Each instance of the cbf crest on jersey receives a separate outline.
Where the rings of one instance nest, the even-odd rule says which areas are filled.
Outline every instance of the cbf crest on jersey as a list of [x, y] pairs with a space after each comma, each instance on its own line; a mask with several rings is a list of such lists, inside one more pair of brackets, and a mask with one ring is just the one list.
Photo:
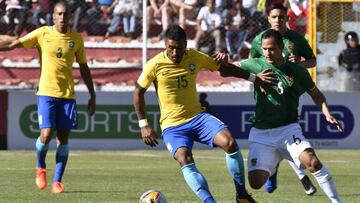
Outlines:
[[69, 41], [69, 46], [70, 48], [74, 48], [75, 44], [75, 42], [73, 41]]
[[195, 72], [196, 68], [194, 64], [189, 64], [188, 68], [190, 72], [190, 74], [193, 74]]

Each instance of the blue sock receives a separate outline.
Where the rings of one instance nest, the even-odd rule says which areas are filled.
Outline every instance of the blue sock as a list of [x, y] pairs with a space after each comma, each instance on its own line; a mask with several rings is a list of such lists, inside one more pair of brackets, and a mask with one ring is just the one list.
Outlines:
[[203, 201], [205, 202], [203, 203], [216, 203], [216, 201], [212, 198], [214, 197], [209, 197]]
[[188, 185], [192, 190], [202, 201], [206, 201], [211, 202], [212, 199], [214, 203], [215, 202], [208, 188], [208, 185], [206, 180], [203, 175], [199, 172], [195, 165], [195, 163], [191, 163], [182, 167], [181, 171], [182, 170], [184, 178]]
[[226, 154], [226, 161], [227, 167], [233, 179], [237, 193], [240, 198], [246, 197], [249, 195], [248, 194], [245, 187], [245, 185], [244, 166], [242, 154], [241, 154], [240, 150], [237, 151], [231, 154]]
[[40, 139], [40, 137], [39, 137], [36, 142], [36, 147], [37, 163], [37, 168], [44, 168], [44, 169], [46, 168], [46, 164], [45, 162], [46, 156], [48, 149], [48, 144], [43, 144]]
[[265, 182], [265, 187], [267, 192], [270, 193], [274, 192], [277, 188], [277, 172], [275, 173], [267, 179], [266, 184]]
[[61, 182], [62, 177], [65, 170], [66, 164], [68, 159], [69, 149], [68, 145], [67, 144], [65, 145], [58, 145], [56, 153], [56, 164], [55, 175], [53, 181], [54, 182]]

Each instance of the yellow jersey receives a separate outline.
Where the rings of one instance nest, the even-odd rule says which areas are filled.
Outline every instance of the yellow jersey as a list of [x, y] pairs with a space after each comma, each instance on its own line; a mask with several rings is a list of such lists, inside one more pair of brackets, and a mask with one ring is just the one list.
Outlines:
[[219, 69], [219, 65], [209, 56], [193, 49], [187, 49], [183, 57], [182, 61], [178, 64], [173, 63], [167, 56], [166, 51], [163, 51], [147, 62], [137, 82], [141, 87], [146, 89], [154, 82], [159, 102], [161, 116], [160, 119], [160, 125], [163, 130], [168, 127], [180, 125], [190, 120], [201, 112], [203, 111], [199, 102], [196, 87], [196, 81], [197, 75], [202, 68], [212, 71]]
[[38, 86], [37, 95], [47, 96], [59, 98], [75, 99], [75, 95], [72, 68], [75, 56], [77, 62], [80, 64], [87, 62], [84, 47], [84, 43], [81, 34], [74, 31], [70, 28], [68, 28], [67, 33], [64, 34], [57, 31], [54, 26], [45, 26], [35, 30], [23, 37], [19, 39], [22, 44], [25, 48], [37, 47], [40, 59], [40, 78]]

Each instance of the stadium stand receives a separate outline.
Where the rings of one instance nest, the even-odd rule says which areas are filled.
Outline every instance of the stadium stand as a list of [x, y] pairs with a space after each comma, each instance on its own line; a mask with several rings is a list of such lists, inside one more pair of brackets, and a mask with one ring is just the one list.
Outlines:
[[[132, 91], [137, 77], [141, 74], [142, 58], [142, 39], [140, 23], [137, 26], [137, 38], [132, 38], [121, 36], [121, 28], [119, 28], [118, 34], [106, 38], [101, 31], [95, 35], [89, 35], [86, 18], [82, 18], [80, 30], [84, 38], [88, 61], [94, 80], [94, 82], [98, 89], [109, 91], [126, 90]], [[35, 88], [39, 77], [39, 58], [36, 48], [31, 49], [18, 49], [8, 52], [2, 52], [0, 56], [0, 89], [31, 89]], [[203, 71], [200, 75], [198, 83], [200, 87], [209, 86], [211, 90], [219, 89], [225, 84], [233, 86], [242, 81], [236, 78], [228, 79], [224, 79], [216, 74]], [[164, 42], [160, 40], [157, 36], [161, 31], [161, 25], [154, 20], [154, 26], [151, 26], [150, 35], [148, 41], [148, 58], [150, 58], [164, 49]], [[188, 25], [186, 29], [189, 35], [189, 39], [193, 39], [195, 34], [195, 24], [190, 21], [186, 21]], [[81, 89], [83, 85], [79, 74], [78, 68], [76, 63], [74, 63], [76, 86]], [[36, 28], [29, 18], [28, 23], [24, 31], [21, 35], [22, 37]], [[4, 34], [8, 27], [6, 21], [2, 18], [0, 21], [0, 34]], [[105, 30], [108, 25], [107, 21], [101, 19], [99, 22], [101, 30]], [[189, 40], [187, 47], [194, 48], [194, 40]], [[241, 89], [249, 90], [249, 85], [245, 85]], [[36, 1], [33, 1], [33, 12], [36, 7]], [[91, 5], [91, 0], [86, 2]]]
[[[108, 91], [131, 88], [141, 71], [142, 61], [142, 27], [141, 23], [142, 19], [139, 19], [136, 29], [135, 37], [123, 36], [123, 30], [122, 25], [119, 26], [117, 32], [108, 37], [105, 37], [106, 30], [109, 25], [109, 20], [101, 17], [97, 20], [99, 27], [98, 33], [93, 33], [89, 32], [89, 24], [95, 22], [88, 22], [89, 18], [83, 16], [80, 21], [79, 31], [82, 33], [87, 51], [88, 63], [94, 76], [94, 80], [99, 89]], [[330, 3], [319, 1], [318, 10], [317, 42], [318, 60], [317, 73], [319, 87], [325, 90], [336, 90], [336, 83], [331, 83], [332, 80], [336, 79], [338, 67], [336, 62], [339, 52], [344, 48], [343, 39], [344, 33], [351, 30], [360, 30], [360, 8], [359, 3]], [[36, 49], [19, 49], [9, 52], [4, 52], [0, 53], [0, 88], [35, 88], [39, 72], [39, 59]], [[213, 73], [201, 72], [198, 83], [200, 90], [208, 90], [204, 87], [210, 87], [209, 90], [220, 91], [230, 91], [235, 87], [240, 91], [248, 91], [252, 88], [249, 84], [241, 80], [233, 78], [229, 79], [224, 79]], [[153, 56], [164, 49], [164, 42], [157, 36], [162, 32], [161, 22], [154, 20], [148, 33], [148, 58], [154, 57]], [[194, 40], [196, 29], [196, 24], [192, 21], [186, 20], [186, 30], [189, 36], [188, 47], [192, 48], [195, 47]], [[8, 26], [4, 12], [0, 12], [0, 40], [4, 39]], [[23, 36], [36, 28], [30, 16], [28, 22], [21, 36]], [[246, 51], [250, 48], [251, 34], [244, 43], [245, 47], [244, 55], [248, 55]], [[92, 8], [94, 4], [94, 0], [86, 0], [86, 9]], [[32, 8], [30, 12], [34, 12], [37, 6], [38, 0], [32, 0]], [[77, 81], [77, 86], [81, 87], [83, 81]], [[75, 75], [78, 77], [77, 65], [75, 65]], [[0, 1], [0, 7], [5, 5], [5, 1]], [[41, 18], [41, 22], [45, 25], [45, 20]]]

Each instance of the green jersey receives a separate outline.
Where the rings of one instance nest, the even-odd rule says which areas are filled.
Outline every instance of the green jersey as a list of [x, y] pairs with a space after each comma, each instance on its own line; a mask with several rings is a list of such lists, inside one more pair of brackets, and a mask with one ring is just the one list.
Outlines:
[[263, 57], [259, 58], [255, 58], [246, 60], [240, 63], [240, 67], [256, 74], [266, 69], [271, 69], [276, 74], [278, 82], [277, 85], [265, 86], [266, 94], [262, 93], [259, 88], [255, 88], [254, 95], [256, 103], [256, 109], [255, 114], [252, 118], [252, 121], [255, 127], [261, 129], [268, 129], [286, 125], [292, 123], [298, 122], [298, 111], [299, 97], [305, 92], [311, 90], [316, 87], [310, 75], [306, 69], [302, 68], [298, 65], [288, 61], [280, 67], [276, 67], [268, 63], [268, 61]]
[[[310, 59], [314, 57], [313, 51], [308, 42], [302, 35], [296, 32], [288, 29], [283, 37], [284, 48], [283, 51], [283, 55], [286, 61], [291, 53], [297, 56], [303, 57], [306, 59]], [[259, 58], [264, 55], [262, 49], [261, 39], [262, 35], [265, 31], [262, 32], [256, 36], [252, 42], [252, 46], [250, 52], [251, 57], [254, 58]]]

